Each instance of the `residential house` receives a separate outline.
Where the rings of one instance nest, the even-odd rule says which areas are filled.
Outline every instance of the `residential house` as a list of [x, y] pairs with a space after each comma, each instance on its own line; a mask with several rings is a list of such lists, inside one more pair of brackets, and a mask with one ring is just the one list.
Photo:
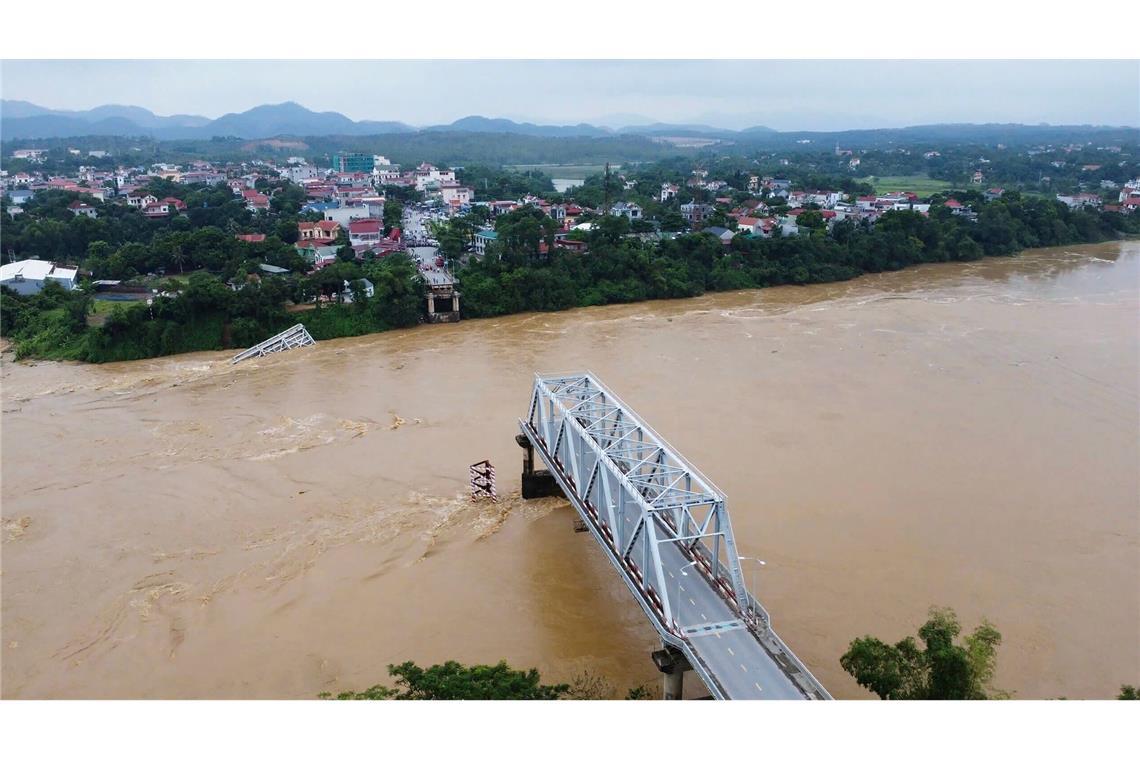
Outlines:
[[500, 201], [493, 201], [489, 203], [489, 205], [492, 215], [497, 216], [513, 211], [519, 208], [520, 204], [514, 201], [504, 200]]
[[983, 197], [987, 202], [999, 199], [1005, 192], [1003, 188], [990, 188], [983, 193]]
[[370, 209], [362, 204], [360, 205], [341, 205], [325, 209], [323, 213], [324, 220], [336, 222], [345, 227], [354, 220], [371, 218]]
[[17, 205], [21, 205], [34, 196], [34, 191], [25, 188], [11, 190], [7, 193], [8, 197], [12, 204]]
[[46, 149], [21, 149], [13, 151], [12, 156], [13, 159], [20, 159], [27, 160], [34, 163], [42, 163], [48, 150]]
[[738, 232], [743, 233], [754, 233], [763, 220], [761, 218], [746, 216], [741, 216], [737, 218]]
[[678, 185], [667, 183], [661, 185], [660, 196], [660, 202], [664, 203], [676, 197], [679, 190]]
[[712, 215], [715, 209], [712, 205], [691, 202], [681, 205], [680, 210], [682, 216], [689, 225], [697, 225], [702, 224]]
[[284, 178], [296, 184], [301, 184], [307, 180], [319, 179], [321, 175], [321, 171], [316, 167], [307, 165], [295, 165], [281, 170], [280, 175]]
[[1090, 207], [1095, 208], [1102, 205], [1102, 199], [1097, 195], [1090, 193], [1078, 193], [1080, 194], [1067, 195], [1057, 194], [1056, 199], [1072, 209]]
[[476, 233], [474, 243], [474, 252], [478, 255], [483, 256], [486, 252], [487, 246], [498, 240], [498, 234], [493, 230], [482, 230]]
[[724, 227], [713, 226], [703, 229], [702, 234], [710, 234], [718, 238], [723, 245], [729, 245], [736, 233]]
[[[374, 287], [373, 283], [364, 278], [354, 281], [359, 284], [366, 299], [371, 299], [374, 295]], [[342, 296], [344, 303], [353, 303], [353, 283], [345, 279], [343, 286]]]
[[212, 186], [224, 183], [226, 180], [225, 174], [212, 170], [199, 170], [184, 172], [177, 181], [181, 184], [204, 184]]
[[260, 212], [269, 211], [270, 207], [270, 198], [262, 193], [255, 191], [246, 191], [243, 195], [247, 208], [253, 212]]
[[383, 226], [381, 220], [371, 219], [359, 219], [348, 222], [348, 232], [350, 244], [354, 246], [362, 245], [366, 246], [379, 242], [383, 235]]
[[330, 242], [336, 241], [342, 226], [335, 221], [325, 220], [315, 222], [298, 222], [299, 241]]
[[316, 269], [320, 268], [337, 260], [337, 247], [313, 240], [307, 240], [296, 243], [295, 248], [302, 257]]
[[468, 205], [475, 199], [475, 194], [472, 188], [461, 186], [458, 183], [452, 182], [440, 184], [440, 191], [443, 202], [449, 204]]
[[169, 216], [171, 212], [171, 206], [163, 202], [156, 201], [146, 205], [141, 211], [147, 218], [164, 218]]
[[158, 202], [157, 197], [145, 192], [135, 192], [127, 196], [127, 203], [130, 207], [142, 209]]
[[76, 201], [68, 205], [68, 209], [76, 216], [85, 216], [89, 218], [94, 219], [98, 217], [97, 210], [93, 207], [86, 204], [80, 201]]
[[260, 243], [266, 241], [266, 234], [253, 233], [251, 234], [235, 234], [235, 239], [249, 243]]
[[632, 221], [642, 219], [642, 208], [638, 205], [634, 203], [619, 202], [613, 205], [610, 210], [611, 215], [616, 216], [623, 216]]

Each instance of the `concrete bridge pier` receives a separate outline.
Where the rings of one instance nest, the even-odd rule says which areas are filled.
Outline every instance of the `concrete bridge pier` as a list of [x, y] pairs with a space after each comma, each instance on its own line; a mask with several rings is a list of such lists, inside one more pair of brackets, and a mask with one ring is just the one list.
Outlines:
[[663, 700], [682, 700], [683, 684], [683, 673], [693, 668], [683, 653], [679, 650], [664, 643], [663, 649], [652, 652], [652, 657], [655, 664], [664, 677], [663, 692]]
[[549, 470], [542, 469], [536, 470], [534, 466], [534, 451], [533, 446], [526, 435], [520, 434], [515, 436], [516, 443], [524, 450], [523, 468], [521, 482], [521, 490], [523, 499], [532, 499], [560, 495], [564, 495], [558, 483]]

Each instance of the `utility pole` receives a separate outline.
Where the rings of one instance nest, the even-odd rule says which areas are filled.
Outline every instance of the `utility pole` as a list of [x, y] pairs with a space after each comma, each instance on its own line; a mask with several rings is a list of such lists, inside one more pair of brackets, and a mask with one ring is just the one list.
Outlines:
[[605, 166], [604, 185], [604, 199], [603, 216], [608, 216], [610, 212], [610, 164], [608, 161]]

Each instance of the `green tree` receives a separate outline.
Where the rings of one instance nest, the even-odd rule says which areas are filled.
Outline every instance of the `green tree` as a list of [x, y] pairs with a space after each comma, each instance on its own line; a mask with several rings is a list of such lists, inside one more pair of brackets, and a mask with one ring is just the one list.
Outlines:
[[1137, 687], [1125, 684], [1121, 686], [1120, 693], [1117, 698], [1119, 700], [1135, 700], [1140, 699], [1140, 691]]
[[[396, 688], [377, 685], [361, 692], [347, 691], [336, 694], [337, 700], [376, 699], [425, 700], [556, 700], [567, 694], [571, 687], [567, 684], [544, 685], [540, 683], [540, 676], [536, 668], [525, 671], [511, 669], [504, 660], [495, 665], [476, 665], [468, 667], [454, 661], [422, 668], [410, 661], [397, 665], [390, 665], [387, 672], [396, 679]], [[326, 692], [318, 696], [328, 699], [333, 696]]]
[[996, 663], [996, 649], [1002, 640], [1000, 634], [989, 621], [984, 621], [959, 645], [954, 641], [962, 629], [953, 610], [946, 608], [931, 608], [928, 621], [919, 630], [918, 635], [926, 648], [920, 649], [912, 636], [891, 646], [870, 635], [854, 640], [840, 662], [845, 671], [856, 678], [857, 682], [883, 699], [983, 699], [1008, 696], [990, 687]]

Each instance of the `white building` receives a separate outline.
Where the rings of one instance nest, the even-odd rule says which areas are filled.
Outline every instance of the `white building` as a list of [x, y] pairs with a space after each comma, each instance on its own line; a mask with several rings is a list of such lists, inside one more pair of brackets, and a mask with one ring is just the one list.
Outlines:
[[631, 221], [641, 219], [642, 217], [642, 208], [638, 205], [634, 203], [618, 202], [611, 207], [611, 214], [614, 216], [624, 216]]
[[25, 260], [3, 265], [0, 269], [0, 285], [7, 287], [20, 294], [27, 295], [36, 293], [43, 289], [46, 282], [52, 281], [57, 282], [68, 290], [73, 290], [77, 283], [78, 268], [59, 267], [52, 262], [35, 259]]
[[468, 187], [461, 186], [457, 183], [448, 183], [440, 186], [441, 197], [444, 203], [450, 204], [454, 201], [461, 205], [470, 204], [474, 198], [474, 193], [472, 189]]
[[419, 191], [423, 191], [430, 186], [440, 186], [446, 184], [456, 183], [455, 172], [447, 168], [442, 170], [430, 164], [425, 163], [418, 166], [414, 173], [415, 188]]
[[23, 149], [13, 151], [12, 156], [13, 159], [22, 159], [34, 162], [42, 162], [47, 151], [47, 149]]
[[313, 166], [307, 165], [293, 165], [283, 169], [280, 173], [282, 177], [296, 184], [301, 184], [306, 180], [311, 180], [320, 178], [321, 174], [320, 170]]
[[347, 228], [350, 221], [370, 218], [370, 210], [365, 205], [359, 206], [343, 206], [331, 209], [326, 209], [323, 216], [326, 221], [334, 221]]

